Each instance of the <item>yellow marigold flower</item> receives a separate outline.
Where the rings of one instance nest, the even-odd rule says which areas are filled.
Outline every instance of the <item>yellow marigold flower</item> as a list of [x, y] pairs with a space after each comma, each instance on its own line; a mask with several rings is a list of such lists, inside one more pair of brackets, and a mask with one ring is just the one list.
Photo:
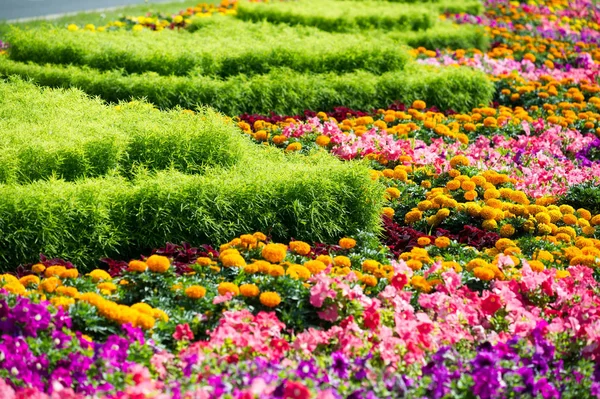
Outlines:
[[366, 259], [362, 264], [362, 268], [364, 272], [371, 273], [378, 269], [380, 264], [375, 260], [370, 259]]
[[536, 260], [531, 260], [528, 262], [530, 267], [533, 271], [540, 272], [544, 270], [545, 268], [544, 264], [540, 261]]
[[71, 31], [72, 32], [79, 30], [79, 27], [75, 24], [70, 24], [67, 26], [67, 30]]
[[133, 305], [132, 304], [131, 308], [136, 310], [141, 313], [152, 316], [154, 312], [154, 309], [149, 305], [145, 303], [137, 303]]
[[488, 281], [492, 280], [495, 276], [495, 273], [491, 270], [487, 268], [483, 267], [477, 267], [473, 269], [473, 275], [483, 281]]
[[356, 246], [356, 242], [354, 239], [350, 238], [343, 238], [339, 240], [339, 245], [344, 249], [351, 249], [355, 247]]
[[309, 269], [303, 266], [299, 265], [292, 265], [286, 270], [286, 274], [295, 279], [306, 280], [311, 277], [311, 273]]
[[305, 242], [301, 241], [293, 241], [289, 243], [289, 248], [294, 252], [297, 254], [302, 255], [304, 256], [309, 254], [311, 250], [311, 249], [310, 245]]
[[597, 232], [596, 231], [595, 227], [590, 226], [586, 226], [582, 228], [582, 232], [586, 235], [591, 236], [589, 235], [593, 235]]
[[31, 285], [37, 285], [41, 282], [40, 281], [39, 277], [35, 275], [28, 275], [19, 279], [19, 281], [23, 286], [27, 287]]
[[577, 217], [573, 214], [567, 214], [563, 216], [563, 222], [568, 225], [573, 225], [577, 224]]
[[551, 218], [550, 214], [545, 212], [540, 212], [536, 214], [535, 213], [535, 218], [538, 223], [548, 224], [552, 221]]
[[431, 241], [430, 238], [426, 237], [419, 237], [417, 241], [418, 245], [421, 246], [425, 246], [430, 245]]
[[446, 208], [442, 208], [437, 211], [435, 217], [440, 221], [444, 220], [446, 218], [450, 215], [450, 210]]
[[108, 281], [112, 280], [112, 278], [109, 273], [103, 270], [99, 269], [94, 270], [88, 274], [94, 282], [98, 282], [104, 280]]
[[149, 266], [145, 262], [138, 260], [133, 260], [129, 262], [128, 267], [128, 271], [133, 272], [145, 272], [148, 267]]
[[149, 270], [153, 272], [163, 273], [169, 270], [170, 265], [170, 261], [167, 257], [159, 255], [151, 255], [146, 261]]
[[246, 262], [244, 258], [238, 253], [228, 253], [221, 257], [220, 258], [220, 259], [224, 267], [242, 267], [246, 265]]
[[481, 210], [480, 209], [479, 216], [486, 220], [492, 220], [495, 218], [496, 214], [496, 209], [490, 206], [485, 205]]
[[248, 274], [252, 274], [258, 272], [265, 274], [269, 273], [272, 267], [271, 263], [262, 260], [258, 260], [244, 267], [244, 272]]
[[464, 180], [461, 184], [461, 189], [465, 190], [466, 191], [471, 191], [475, 190], [476, 186], [476, 185], [473, 181], [469, 180]]
[[26, 293], [26, 289], [24, 285], [22, 284], [17, 280], [18, 281], [13, 281], [6, 284], [1, 288], [3, 288], [7, 291], [16, 295], [23, 295]]
[[483, 220], [482, 227], [486, 230], [496, 230], [498, 226], [496, 220], [493, 219]]
[[282, 262], [285, 258], [287, 254], [287, 246], [281, 244], [271, 243], [263, 247], [261, 254], [263, 258], [272, 263], [278, 263]]
[[236, 284], [229, 282], [223, 282], [218, 285], [218, 291], [219, 295], [224, 295], [228, 293], [232, 293], [235, 296], [239, 295], [240, 291], [239, 292], [239, 288]]
[[245, 297], [254, 297], [258, 296], [260, 291], [258, 287], [254, 284], [244, 284], [239, 287], [241, 295]]
[[244, 244], [249, 246], [252, 247], [256, 245], [258, 241], [258, 238], [255, 236], [251, 234], [245, 234], [241, 236], [240, 235], [240, 239], [243, 245]]
[[298, 151], [302, 149], [302, 146], [300, 142], [293, 142], [295, 143], [291, 143], [287, 146], [285, 151], [290, 152]]
[[458, 189], [461, 187], [461, 183], [459, 180], [453, 179], [455, 180], [451, 180], [446, 184], [446, 188], [451, 191], [453, 191]]
[[499, 232], [501, 237], [510, 237], [515, 234], [515, 228], [510, 224], [506, 224], [501, 227]]
[[469, 201], [473, 201], [474, 200], [478, 197], [478, 193], [476, 191], [472, 190], [473, 191], [469, 191], [465, 192], [464, 196], [465, 200]]
[[61, 273], [65, 271], [67, 269], [63, 266], [59, 265], [54, 265], [56, 266], [51, 266], [46, 269], [44, 273], [44, 276], [48, 278], [48, 277], [52, 277], [55, 276], [59, 277]]
[[376, 277], [368, 274], [364, 274], [360, 279], [361, 282], [367, 286], [372, 287], [376, 286], [378, 281]]
[[469, 159], [465, 156], [461, 155], [458, 155], [451, 158], [450, 163], [451, 168], [455, 168], [459, 166], [467, 166], [471, 165]]
[[269, 136], [269, 134], [267, 131], [263, 130], [259, 130], [254, 134], [254, 138], [259, 141], [267, 141]]
[[515, 242], [507, 238], [500, 238], [495, 244], [495, 248], [499, 251], [503, 251], [508, 248], [511, 247], [515, 246]]
[[320, 255], [315, 259], [322, 262], [327, 266], [333, 263], [332, 257], [328, 255]]
[[324, 135], [319, 135], [316, 140], [316, 144], [322, 147], [323, 147], [327, 146], [330, 142], [330, 138], [329, 137]]
[[412, 277], [410, 282], [412, 287], [420, 291], [427, 293], [431, 291], [432, 287], [429, 283], [423, 276], [418, 276], [418, 275]]
[[560, 212], [564, 214], [562, 215], [568, 214], [572, 214], [575, 212], [574, 208], [568, 205], [561, 205], [559, 208]]
[[39, 263], [32, 266], [32, 271], [37, 274], [40, 274], [44, 272], [46, 268], [43, 264]]
[[281, 297], [275, 292], [262, 292], [264, 293], [260, 294], [259, 301], [260, 299], [261, 304], [267, 307], [273, 308], [277, 306], [281, 303]]
[[63, 309], [67, 309], [76, 302], [73, 298], [70, 298], [62, 296], [56, 296], [52, 298], [51, 297], [50, 301], [55, 308], [62, 307]]
[[413, 271], [417, 271], [421, 269], [423, 267], [423, 263], [421, 261], [413, 259], [411, 259], [406, 262], [407, 266], [413, 270]]
[[62, 285], [62, 282], [56, 277], [51, 277], [46, 279], [45, 279], [40, 283], [39, 288], [44, 291], [50, 293], [54, 292], [58, 287]]
[[69, 269], [67, 269], [60, 273], [59, 277], [66, 279], [70, 278], [73, 279], [77, 278], [79, 275], [79, 273], [77, 269], [73, 268]]
[[337, 256], [333, 258], [333, 262], [335, 266], [342, 267], [350, 267], [351, 265], [351, 261], [348, 257], [344, 256]]
[[564, 278], [569, 277], [571, 276], [569, 271], [565, 270], [557, 270], [556, 273], [556, 278]]
[[256, 232], [252, 235], [260, 241], [265, 241], [267, 237], [266, 236], [266, 235], [260, 232]]
[[384, 194], [385, 199], [389, 200], [396, 199], [400, 197], [400, 192], [398, 188], [394, 187], [388, 187], [385, 191], [385, 196]]
[[170, 321], [168, 316], [163, 310], [154, 308], [156, 309], [153, 309], [153, 316], [155, 319], [159, 319], [166, 322]]
[[116, 291], [117, 287], [116, 285], [110, 282], [103, 282], [99, 284], [98, 283], [97, 288], [101, 290], [106, 290], [112, 293], [112, 292]]
[[321, 261], [317, 260], [309, 260], [302, 265], [309, 270], [311, 274], [317, 274], [326, 269], [326, 265]]
[[405, 223], [410, 224], [412, 224], [422, 219], [422, 212], [418, 210], [413, 210], [408, 212], [405, 216]]
[[393, 219], [395, 212], [393, 208], [389, 207], [384, 207], [383, 210], [383, 215], [388, 218], [391, 219]]
[[470, 271], [477, 267], [487, 267], [488, 265], [488, 263], [484, 260], [480, 258], [475, 258], [467, 263], [466, 268], [466, 269]]
[[591, 212], [585, 209], [581, 208], [580, 208], [576, 210], [578, 211], [576, 212], [580, 215], [579, 216], [588, 221], [591, 220], [592, 217]]
[[184, 292], [187, 297], [194, 299], [198, 299], [203, 298], [206, 294], [206, 290], [204, 287], [197, 285], [193, 285], [187, 288], [186, 288]]
[[79, 295], [79, 293], [76, 287], [72, 287], [60, 286], [56, 288], [55, 292], [62, 295], [73, 298], [77, 298]]
[[138, 313], [137, 317], [134, 324], [140, 328], [144, 330], [149, 330], [153, 328], [155, 324], [155, 318], [150, 315], [149, 315], [142, 313]]

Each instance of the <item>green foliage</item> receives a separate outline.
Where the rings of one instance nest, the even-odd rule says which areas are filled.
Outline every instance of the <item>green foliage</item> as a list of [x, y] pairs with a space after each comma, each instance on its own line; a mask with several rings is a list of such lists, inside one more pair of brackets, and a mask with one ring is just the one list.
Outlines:
[[160, 113], [148, 103], [138, 101], [111, 108], [98, 99], [90, 99], [82, 92], [74, 89], [66, 90], [40, 89], [19, 79], [13, 79], [9, 82], [0, 81], [0, 144], [3, 150], [0, 156], [0, 183], [13, 182], [25, 182], [54, 176], [67, 180], [119, 172], [129, 176], [134, 169], [141, 167], [152, 170], [172, 168], [189, 173], [202, 173], [207, 167], [234, 165], [253, 145], [241, 135], [233, 123], [226, 123], [224, 117], [209, 109], [202, 109], [198, 115], [183, 114], [180, 109]]
[[332, 34], [309, 27], [290, 27], [261, 23], [243, 22], [230, 17], [199, 18], [191, 27], [195, 32], [165, 30], [160, 32], [145, 30], [140, 32], [120, 31], [93, 32], [87, 31], [71, 32], [64, 28], [23, 30], [15, 28], [5, 38], [10, 44], [10, 57], [17, 61], [31, 61], [38, 63], [85, 65], [101, 70], [121, 69], [129, 73], [155, 72], [164, 75], [212, 75], [224, 77], [240, 74], [262, 74], [278, 67], [287, 67], [294, 70], [309, 72], [346, 72], [362, 69], [376, 73], [402, 69], [409, 59], [407, 51], [394, 40], [369, 37], [358, 34]]
[[437, 68], [410, 64], [403, 72], [393, 72], [377, 75], [366, 72], [314, 74], [305, 74], [283, 69], [278, 69], [267, 74], [249, 77], [240, 75], [223, 80], [209, 77], [194, 77], [160, 76], [154, 73], [135, 75], [126, 75], [116, 71], [101, 72], [89, 68], [46, 66], [16, 62], [6, 58], [0, 58], [0, 75], [9, 76], [14, 74], [27, 77], [44, 86], [69, 88], [77, 87], [92, 95], [97, 95], [108, 101], [116, 102], [132, 98], [145, 98], [162, 109], [179, 106], [192, 109], [199, 105], [209, 105], [228, 115], [247, 113], [267, 114], [271, 112], [290, 115], [302, 113], [306, 109], [329, 111], [340, 105], [355, 109], [367, 110], [388, 106], [396, 101], [411, 103], [415, 100], [424, 100], [430, 106], [464, 112], [482, 104], [487, 104], [492, 100], [493, 86], [484, 73], [465, 68]]
[[375, 28], [390, 30], [420, 30], [432, 27], [438, 18], [438, 10], [433, 7], [397, 4], [375, 1], [363, 1], [301, 0], [303, 1], [263, 3], [239, 3], [237, 17], [244, 20], [260, 21], [264, 20], [277, 23], [286, 23], [292, 25], [300, 25], [313, 26], [326, 31], [335, 32], [347, 32]]
[[[482, 14], [484, 9], [483, 4], [480, 0], [465, 0], [458, 2], [455, 0], [372, 0], [375, 1], [394, 3], [417, 4], [434, 10], [440, 13], [447, 13], [451, 14], [466, 13], [474, 15]], [[355, 1], [365, 1], [363, 0], [352, 0]], [[372, 2], [371, 0], [366, 2]]]
[[360, 230], [374, 232], [378, 231], [383, 188], [370, 179], [366, 165], [359, 163], [344, 163], [324, 153], [316, 153], [308, 157], [286, 155], [275, 149], [265, 149], [254, 154], [228, 170], [214, 169], [204, 175], [187, 175], [173, 170], [138, 176], [132, 181], [119, 177], [87, 179], [78, 182], [40, 181], [25, 185], [0, 185], [0, 258], [3, 270], [21, 263], [36, 261], [39, 253], [71, 260], [85, 269], [102, 257], [135, 257], [167, 242], [221, 243], [241, 234], [260, 230], [282, 241], [293, 237], [307, 241], [331, 241]]
[[559, 198], [559, 203], [569, 205], [576, 209], [583, 208], [591, 212], [593, 215], [600, 214], [600, 186], [598, 185], [598, 181], [588, 181], [586, 182], [570, 186], [567, 192]]
[[405, 43], [413, 48], [422, 47], [433, 50], [450, 48], [451, 49], [465, 49], [476, 48], [483, 51], [489, 48], [489, 38], [486, 36], [485, 31], [482, 27], [475, 25], [460, 25], [448, 23], [439, 24], [428, 30], [415, 32], [390, 32], [388, 36], [401, 42]]

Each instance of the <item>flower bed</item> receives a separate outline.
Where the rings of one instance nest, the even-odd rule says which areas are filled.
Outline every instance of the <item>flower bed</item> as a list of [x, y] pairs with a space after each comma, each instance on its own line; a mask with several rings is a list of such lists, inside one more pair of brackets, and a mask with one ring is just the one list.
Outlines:
[[[454, 84], [425, 87], [430, 69], [423, 67], [412, 80], [382, 75], [388, 86], [374, 84], [381, 99], [378, 105], [344, 85], [325, 85], [339, 100], [308, 111], [281, 94], [291, 105], [236, 108], [238, 128], [257, 146], [248, 145], [236, 166], [193, 176], [170, 170], [126, 181], [115, 177], [75, 182], [45, 182], [0, 187], [0, 237], [11, 244], [1, 256], [16, 259], [45, 236], [39, 263], [32, 259], [0, 276], [0, 394], [7, 398], [174, 398], [239, 399], [270, 398], [365, 399], [397, 397], [438, 398], [600, 398], [600, 149], [597, 6], [589, 1], [560, 0], [523, 2], [487, 1], [484, 16], [448, 16], [459, 23], [486, 25], [492, 48], [488, 51], [423, 47], [412, 51], [419, 64], [445, 65], [444, 78]], [[35, 66], [0, 60], [1, 68], [33, 74], [47, 84], [79, 69]], [[494, 100], [473, 104], [482, 81], [463, 78], [485, 75], [495, 82]], [[257, 103], [267, 95], [256, 86], [243, 86]], [[415, 84], [406, 98], [385, 87]], [[356, 87], [376, 81], [367, 74], [356, 73]], [[117, 81], [96, 76], [94, 84], [107, 86]], [[301, 7], [297, 4], [262, 4], [257, 7]], [[32, 227], [25, 242], [21, 226], [27, 221]], [[475, 76], [451, 65], [479, 70]], [[91, 259], [102, 261], [102, 267], [92, 270]], [[274, 74], [274, 80], [298, 75]], [[56, 249], [70, 241], [67, 253]], [[167, 77], [156, 90], [165, 90]]]

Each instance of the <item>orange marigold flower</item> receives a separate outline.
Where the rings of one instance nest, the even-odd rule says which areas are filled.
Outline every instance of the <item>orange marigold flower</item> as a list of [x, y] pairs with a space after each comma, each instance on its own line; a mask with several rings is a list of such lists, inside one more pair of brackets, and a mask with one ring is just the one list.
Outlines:
[[311, 250], [311, 249], [310, 245], [305, 242], [301, 241], [293, 241], [289, 243], [289, 245], [290, 249], [297, 254], [302, 255], [304, 256], [309, 254]]
[[203, 298], [206, 294], [206, 290], [204, 287], [197, 285], [193, 285], [186, 288], [184, 292], [186, 296], [192, 299], [198, 299]]
[[325, 147], [330, 143], [331, 139], [327, 136], [323, 135], [319, 135], [316, 140], [316, 144], [322, 147]]
[[426, 103], [423, 101], [421, 100], [417, 100], [413, 102], [412, 107], [413, 108], [417, 110], [422, 110], [426, 108]]
[[223, 282], [218, 285], [218, 292], [220, 295], [224, 295], [228, 293], [232, 293], [235, 296], [239, 295], [240, 291], [239, 292], [239, 288], [236, 284], [229, 282]]
[[275, 243], [271, 243], [263, 247], [261, 254], [263, 258], [272, 263], [278, 263], [282, 262], [285, 258], [287, 254], [287, 246], [281, 244]]
[[94, 282], [98, 282], [102, 280], [110, 281], [112, 278], [109, 273], [103, 270], [99, 269], [94, 270], [88, 274]]
[[339, 245], [344, 249], [351, 249], [355, 247], [356, 246], [356, 242], [354, 239], [350, 238], [343, 238], [339, 240]]
[[28, 275], [19, 279], [19, 281], [23, 286], [27, 287], [31, 285], [37, 285], [41, 282], [40, 281], [39, 277], [35, 275]]
[[259, 299], [260, 301], [264, 306], [272, 308], [275, 307], [281, 303], [281, 298], [278, 293], [274, 292], [264, 292], [260, 295]]
[[166, 272], [170, 266], [170, 261], [167, 257], [159, 255], [152, 255], [146, 260], [149, 270], [153, 272], [162, 273]]
[[148, 267], [149, 266], [145, 262], [138, 260], [133, 260], [129, 262], [128, 267], [128, 271], [133, 272], [145, 272]]
[[43, 264], [39, 263], [32, 266], [32, 271], [37, 274], [40, 274], [45, 271], [46, 267]]
[[258, 287], [254, 284], [244, 284], [239, 287], [241, 295], [245, 297], [254, 297], [258, 296], [260, 291]]
[[326, 269], [326, 265], [321, 261], [317, 260], [311, 260], [306, 262], [302, 265], [305, 267], [309, 270], [311, 274], [316, 274]]

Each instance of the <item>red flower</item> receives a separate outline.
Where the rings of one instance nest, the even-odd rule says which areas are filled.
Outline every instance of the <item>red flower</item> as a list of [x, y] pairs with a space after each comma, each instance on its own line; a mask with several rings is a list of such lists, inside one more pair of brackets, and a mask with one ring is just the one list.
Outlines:
[[298, 382], [290, 381], [286, 381], [285, 385], [283, 399], [306, 399], [310, 398], [310, 392], [308, 388], [302, 384]]
[[408, 282], [408, 278], [406, 274], [402, 273], [397, 273], [392, 277], [391, 282], [392, 286], [398, 290], [402, 290], [406, 285]]
[[492, 315], [499, 309], [503, 306], [498, 295], [494, 294], [489, 294], [486, 298], [482, 300], [481, 305], [482, 311], [487, 315]]
[[374, 304], [373, 304], [366, 309], [365, 308], [364, 315], [364, 323], [365, 327], [372, 330], [378, 327], [380, 323], [380, 316]]
[[176, 326], [176, 329], [172, 336], [175, 340], [180, 341], [185, 339], [190, 341], [193, 340], [194, 336], [188, 324], [184, 324], [180, 324]]

